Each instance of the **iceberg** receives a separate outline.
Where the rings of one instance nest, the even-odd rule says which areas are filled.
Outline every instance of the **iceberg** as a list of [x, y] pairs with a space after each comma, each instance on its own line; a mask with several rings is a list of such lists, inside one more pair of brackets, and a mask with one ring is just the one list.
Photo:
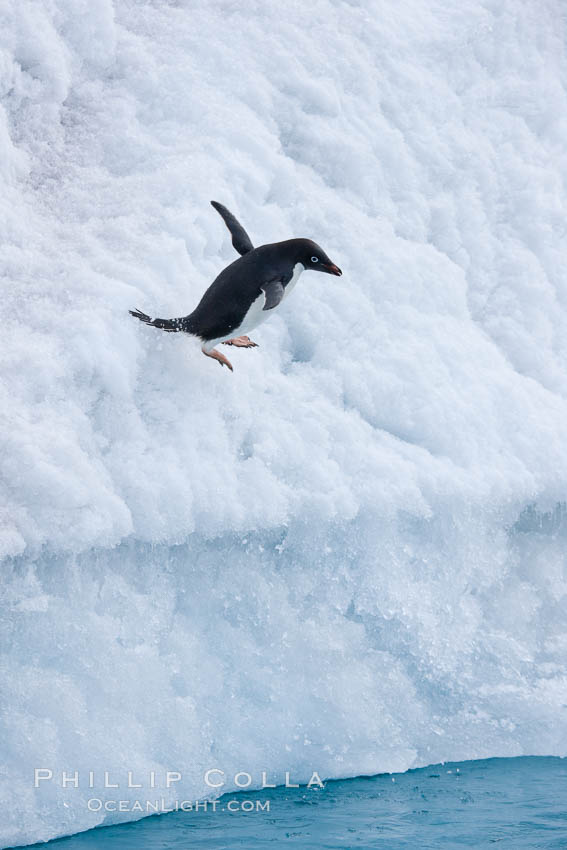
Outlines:
[[[1, 397], [2, 714], [0, 739], [4, 781], [1, 847], [32, 843], [135, 817], [134, 800], [202, 800], [239, 787], [238, 774], [274, 783], [398, 771], [442, 761], [528, 754], [567, 755], [566, 595], [567, 405], [566, 163], [567, 67], [563, 44], [565, 23], [559, 7], [528, 2], [328, 0], [280, 5], [211, 0], [7, 0], [0, 30], [0, 249], [2, 276]], [[166, 317], [187, 314], [235, 251], [210, 198], [228, 205], [258, 244], [305, 235], [323, 246], [344, 271], [341, 279], [306, 273], [282, 310], [255, 333], [259, 349], [231, 351], [234, 375], [204, 360], [195, 341], [143, 327], [127, 314], [133, 306]], [[92, 798], [128, 800], [130, 811], [94, 810]], [[204, 779], [209, 770], [223, 771], [224, 786], [214, 789]]]

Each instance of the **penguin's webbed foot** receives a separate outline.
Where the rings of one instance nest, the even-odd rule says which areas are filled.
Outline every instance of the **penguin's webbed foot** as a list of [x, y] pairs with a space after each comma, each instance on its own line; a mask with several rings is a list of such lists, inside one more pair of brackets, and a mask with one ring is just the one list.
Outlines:
[[233, 369], [232, 365], [230, 362], [222, 353], [214, 349], [210, 351], [206, 351], [204, 347], [201, 349], [204, 355], [210, 357], [213, 359], [217, 360], [221, 366], [226, 365], [232, 373]]
[[247, 348], [258, 347], [258, 344], [250, 340], [249, 336], [241, 336], [226, 341], [222, 344], [229, 345], [239, 347]]

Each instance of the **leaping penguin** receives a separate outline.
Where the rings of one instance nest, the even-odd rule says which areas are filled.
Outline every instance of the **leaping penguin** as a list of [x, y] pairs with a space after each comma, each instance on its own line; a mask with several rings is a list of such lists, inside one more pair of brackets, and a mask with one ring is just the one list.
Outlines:
[[257, 346], [246, 335], [268, 317], [290, 294], [303, 270], [315, 270], [339, 276], [343, 273], [329, 258], [319, 245], [312, 240], [299, 238], [268, 244], [255, 248], [243, 227], [225, 206], [212, 200], [212, 205], [222, 217], [231, 234], [233, 246], [242, 256], [223, 270], [205, 292], [195, 310], [187, 316], [173, 319], [153, 318], [138, 310], [128, 312], [141, 321], [167, 332], [185, 332], [198, 338], [202, 344], [201, 351], [233, 371], [232, 363], [214, 347], [220, 343], [248, 348]]

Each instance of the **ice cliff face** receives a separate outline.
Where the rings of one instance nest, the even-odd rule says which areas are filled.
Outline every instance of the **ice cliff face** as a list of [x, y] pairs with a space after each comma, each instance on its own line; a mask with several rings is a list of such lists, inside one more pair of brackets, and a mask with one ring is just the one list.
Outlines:
[[[401, 769], [441, 759], [526, 753], [567, 753], [565, 654], [565, 522], [560, 504], [567, 494], [567, 286], [565, 277], [567, 85], [562, 4], [500, 0], [285, 3], [16, 0], [4, 4], [0, 32], [0, 249], [2, 276], [1, 376], [4, 727], [1, 758], [7, 777], [4, 844], [29, 842], [93, 826], [104, 819], [86, 808], [90, 789], [33, 788], [33, 769], [183, 771], [175, 796], [203, 796], [205, 768], [258, 773], [339, 776]], [[126, 314], [130, 306], [168, 317], [188, 313], [217, 272], [236, 255], [209, 198], [221, 200], [241, 218], [256, 244], [300, 235], [316, 239], [344, 270], [341, 280], [306, 273], [284, 309], [257, 332], [258, 351], [232, 351], [233, 376], [205, 359], [192, 341], [142, 327]]]

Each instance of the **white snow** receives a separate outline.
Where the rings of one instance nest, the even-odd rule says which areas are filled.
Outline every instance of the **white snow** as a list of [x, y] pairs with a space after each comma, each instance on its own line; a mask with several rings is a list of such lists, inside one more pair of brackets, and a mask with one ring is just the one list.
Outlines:
[[[33, 787], [33, 769], [183, 772], [183, 782], [164, 796], [191, 800], [206, 794], [202, 772], [212, 767], [279, 777], [342, 776], [404, 769], [440, 760], [529, 753], [567, 754], [566, 598], [567, 388], [566, 168], [567, 98], [564, 7], [558, 0], [320, 0], [275, 4], [230, 0], [3, 0], [0, 33], [0, 264], [2, 275], [1, 391], [2, 721], [0, 760], [5, 779], [1, 844], [26, 843], [86, 829], [105, 820], [86, 808], [89, 788]], [[129, 307], [166, 317], [189, 313], [213, 277], [236, 256], [210, 198], [224, 203], [239, 217], [256, 244], [303, 235], [316, 240], [343, 270], [342, 278], [304, 273], [291, 299], [254, 334], [260, 349], [230, 351], [234, 374], [203, 357], [196, 342], [142, 326], [127, 314]]]

